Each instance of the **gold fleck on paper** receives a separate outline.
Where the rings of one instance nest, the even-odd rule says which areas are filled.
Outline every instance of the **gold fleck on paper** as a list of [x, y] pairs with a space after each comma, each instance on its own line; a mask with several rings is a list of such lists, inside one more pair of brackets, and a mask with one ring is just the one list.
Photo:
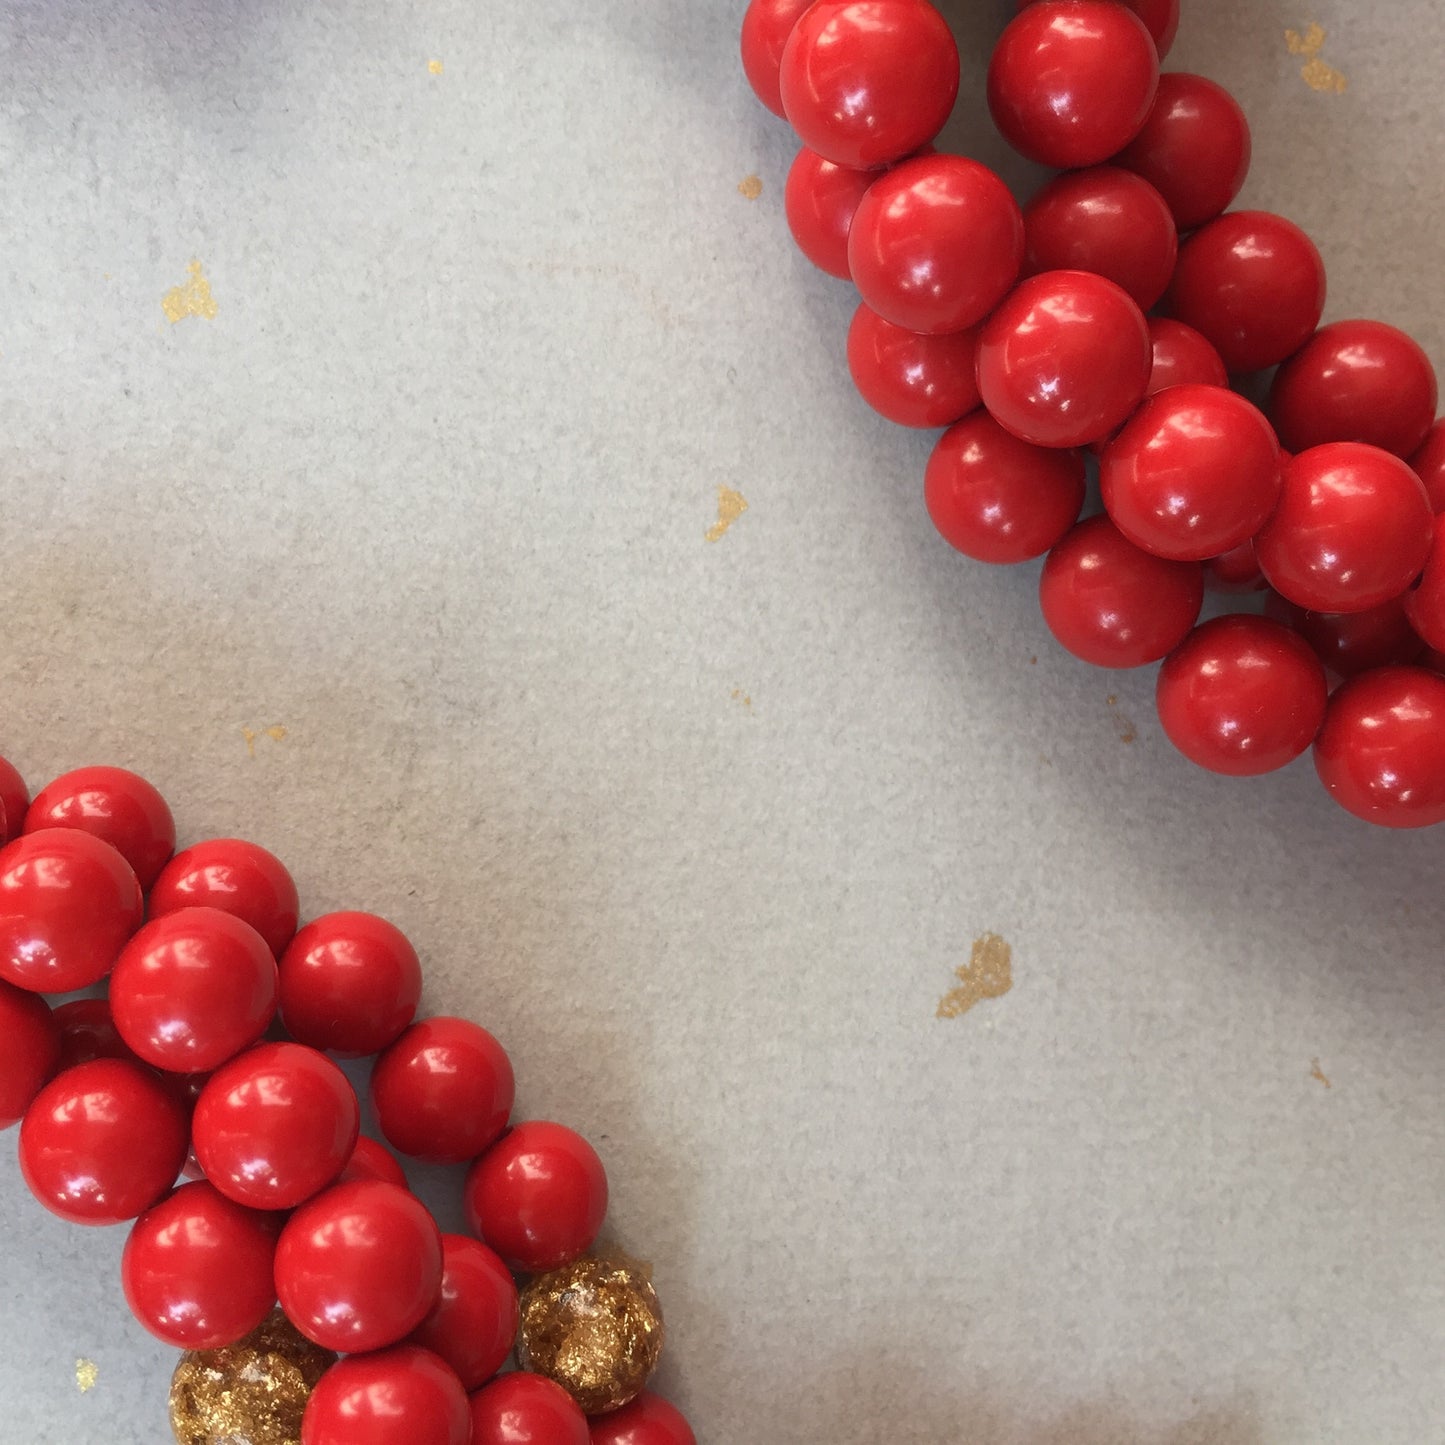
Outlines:
[[78, 1390], [82, 1393], [87, 1393], [95, 1388], [98, 1378], [98, 1367], [94, 1361], [84, 1358], [78, 1358], [75, 1364], [75, 1377]]
[[955, 969], [958, 985], [942, 998], [937, 1006], [936, 1018], [949, 1019], [960, 1017], [984, 999], [1002, 997], [1012, 988], [1011, 947], [1001, 936], [987, 933], [974, 940], [969, 963]]
[[1301, 69], [1301, 76], [1309, 87], [1318, 92], [1344, 93], [1348, 85], [1347, 77], [1323, 59], [1321, 54], [1326, 38], [1326, 30], [1317, 23], [1310, 23], [1303, 32], [1290, 29], [1284, 31], [1286, 44], [1290, 54], [1304, 58], [1305, 62]]
[[442, 74], [444, 69], [443, 61], [437, 59], [432, 59], [428, 61], [428, 70], [430, 74], [434, 76]]
[[194, 259], [188, 267], [189, 280], [167, 292], [162, 299], [162, 308], [167, 319], [172, 325], [188, 317], [212, 319], [216, 316], [218, 308], [200, 261]]
[[750, 174], [739, 183], [737, 189], [744, 198], [750, 201], [756, 200], [762, 195], [763, 185], [761, 178], [754, 174]]
[[1312, 1061], [1310, 1077], [1320, 1083], [1327, 1089], [1332, 1089], [1331, 1080], [1324, 1074], [1319, 1059], [1315, 1057]]
[[717, 508], [718, 513], [717, 520], [704, 536], [708, 542], [718, 542], [749, 507], [742, 494], [725, 486], [719, 486]]

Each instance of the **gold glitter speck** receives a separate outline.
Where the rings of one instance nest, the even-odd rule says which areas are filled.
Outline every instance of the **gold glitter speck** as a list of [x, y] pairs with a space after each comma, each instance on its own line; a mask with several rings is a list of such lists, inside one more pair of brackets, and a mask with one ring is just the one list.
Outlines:
[[442, 74], [444, 69], [443, 62], [438, 59], [433, 59], [428, 61], [428, 70], [431, 75], [438, 75]]
[[717, 506], [718, 512], [717, 522], [706, 531], [705, 538], [708, 542], [718, 542], [749, 507], [742, 494], [725, 486], [719, 486]]
[[78, 1390], [82, 1393], [87, 1393], [95, 1388], [98, 1377], [98, 1367], [94, 1361], [80, 1357], [75, 1364], [75, 1377]]
[[1318, 92], [1344, 93], [1348, 86], [1347, 78], [1320, 56], [1326, 39], [1326, 31], [1320, 24], [1311, 22], [1303, 32], [1288, 29], [1284, 32], [1286, 44], [1290, 54], [1304, 58], [1305, 62], [1301, 69], [1301, 76], [1309, 87]]
[[744, 708], [751, 710], [753, 703], [751, 696], [747, 694], [740, 688], [734, 688], [731, 693], [732, 700], [739, 702]]
[[1119, 710], [1117, 696], [1111, 694], [1106, 700], [1115, 729], [1120, 741], [1126, 745], [1134, 743], [1137, 739], [1137, 730], [1132, 720]]
[[163, 312], [170, 323], [174, 324], [188, 317], [212, 319], [216, 316], [218, 307], [199, 260], [193, 260], [188, 268], [190, 278], [187, 282], [168, 291], [162, 299]]
[[1327, 1089], [1332, 1089], [1332, 1082], [1323, 1072], [1319, 1059], [1315, 1057], [1312, 1061], [1310, 1077], [1320, 1083]]
[[252, 758], [256, 758], [256, 743], [263, 736], [279, 743], [287, 737], [288, 731], [284, 725], [273, 725], [257, 730], [246, 727], [241, 728], [248, 754]]
[[984, 999], [1001, 997], [1012, 989], [1011, 946], [1001, 937], [989, 932], [974, 940], [969, 963], [955, 969], [958, 985], [942, 998], [937, 1006], [936, 1017], [940, 1019], [958, 1018]]
[[763, 185], [761, 178], [754, 174], [750, 174], [739, 183], [737, 189], [744, 198], [750, 201], [754, 201], [762, 195]]

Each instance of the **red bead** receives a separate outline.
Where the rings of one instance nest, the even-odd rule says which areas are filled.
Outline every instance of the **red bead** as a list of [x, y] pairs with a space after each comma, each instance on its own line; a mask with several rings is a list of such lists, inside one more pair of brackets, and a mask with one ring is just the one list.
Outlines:
[[577, 1405], [561, 1386], [542, 1376], [521, 1371], [504, 1374], [470, 1397], [471, 1445], [589, 1445], [588, 1422]]
[[392, 1043], [413, 1020], [421, 994], [422, 976], [417, 953], [403, 933], [383, 918], [365, 912], [336, 912], [307, 923], [297, 934], [281, 958], [279, 981], [280, 1012], [286, 1029], [296, 1040], [316, 1048], [358, 1057], [377, 1053]]
[[385, 1147], [365, 1135], [358, 1137], [350, 1159], [338, 1178], [338, 1182], [347, 1182], [360, 1179], [377, 1180], [390, 1183], [402, 1188], [409, 1188], [409, 1182], [402, 1166]]
[[185, 1112], [155, 1075], [137, 1064], [103, 1058], [66, 1071], [41, 1090], [23, 1119], [20, 1135], [20, 1160], [24, 1177], [33, 1194], [50, 1211], [76, 1224], [107, 1225], [135, 1219], [174, 1185], [186, 1157], [187, 1137]]
[[888, 322], [865, 305], [857, 307], [847, 338], [847, 358], [851, 376], [863, 399], [884, 417], [900, 425], [922, 428], [944, 427], [977, 408], [980, 403], [974, 370], [978, 334], [973, 330], [930, 336], [912, 332]]
[[428, 1316], [410, 1337], [410, 1342], [438, 1354], [457, 1374], [466, 1390], [475, 1390], [495, 1376], [513, 1349], [519, 1321], [518, 1291], [508, 1268], [494, 1252], [470, 1236], [444, 1234], [442, 1238], [444, 1260], [440, 1298]]
[[1117, 527], [1132, 543], [1158, 556], [1180, 560], [1203, 560], [1217, 556], [1251, 539], [1269, 517], [1280, 495], [1281, 475], [1278, 443], [1265, 416], [1244, 398], [1220, 386], [1181, 385], [1149, 398], [1102, 453], [1100, 475], [1102, 502]]
[[876, 168], [899, 160], [933, 140], [950, 116], [959, 85], [958, 51], [947, 22], [927, 0], [817, 0], [795, 24], [784, 48], [780, 70], [780, 91], [784, 112], [805, 146], [836, 163], [859, 169]]
[[779, 87], [779, 74], [784, 47], [797, 20], [813, 0], [751, 0], [742, 20], [740, 39], [741, 60], [746, 77], [756, 96], [770, 111], [782, 118], [784, 112]]
[[1186, 73], [1162, 73], [1155, 100], [1139, 133], [1113, 161], [1149, 181], [1165, 200], [1180, 231], [1191, 231], [1223, 213], [1241, 190], [1251, 162], [1251, 135], [1243, 109], [1223, 87], [1203, 77]]
[[437, 1301], [441, 1284], [442, 1252], [440, 1232], [427, 1209], [410, 1192], [387, 1183], [363, 1180], [336, 1185], [302, 1205], [285, 1224], [277, 1249], [275, 1276], [279, 1300], [288, 1318], [313, 1342], [338, 1352], [353, 1353], [382, 1349], [403, 1339], [424, 1320]]
[[1445, 417], [1435, 422], [1423, 443], [1409, 459], [1410, 467], [1417, 473], [1425, 487], [1433, 510], [1437, 514], [1445, 510]]
[[514, 1076], [509, 1059], [498, 1041], [482, 1027], [461, 1018], [435, 1017], [414, 1024], [376, 1060], [371, 1079], [372, 1104], [385, 1139], [404, 1155], [441, 1163], [460, 1163], [475, 1157], [495, 1141], [506, 1126], [514, 1100]]
[[1183, 242], [1165, 305], [1173, 316], [1196, 329], [1212, 343], [1231, 372], [1250, 372], [1277, 364], [1300, 348], [1313, 334], [1323, 310], [1326, 286], [1324, 267], [1317, 249], [1301, 229], [1279, 216], [1257, 210], [1228, 213], [1211, 222]]
[[1403, 595], [1403, 608], [1416, 634], [1432, 649], [1445, 651], [1445, 515], [1434, 518], [1432, 550], [1417, 587]]
[[0, 757], [0, 847], [21, 835], [29, 802], [28, 790], [18, 770], [6, 759]]
[[128, 861], [144, 890], [151, 886], [175, 847], [175, 825], [169, 808], [158, 791], [143, 778], [128, 770], [106, 766], [90, 766], [66, 773], [45, 786], [34, 798], [26, 815], [25, 833], [54, 828], [72, 828], [84, 831], [111, 845]]
[[907, 160], [876, 180], [859, 202], [850, 231], [848, 250], [850, 272], [866, 305], [893, 324], [924, 334], [954, 333], [974, 326], [1004, 298], [1019, 273], [1024, 243], [1022, 215], [1009, 190], [995, 173], [973, 160], [958, 155], [932, 154]]
[[137, 1320], [158, 1339], [178, 1349], [211, 1350], [230, 1346], [260, 1324], [274, 1307], [273, 1263], [278, 1225], [275, 1219], [241, 1207], [217, 1192], [208, 1182], [186, 1184], [146, 1212], [133, 1226], [123, 1252], [121, 1272], [125, 1296]]
[[1289, 628], [1268, 618], [1238, 614], [1216, 618], [1199, 626], [1165, 659], [1158, 677], [1156, 693], [1159, 716], [1166, 734], [1177, 749], [1198, 766], [1229, 776], [1255, 776], [1284, 766], [1308, 749], [1323, 722], [1328, 693], [1323, 667], [1307, 644]]
[[985, 412], [977, 412], [952, 426], [936, 444], [925, 471], [924, 496], [929, 515], [944, 540], [967, 556], [990, 564], [1019, 563], [1047, 552], [1077, 520], [1085, 498], [1085, 467], [1077, 451], [1036, 447], [1011, 435]]
[[1228, 373], [1218, 352], [1199, 332], [1181, 322], [1166, 317], [1147, 318], [1152, 350], [1152, 365], [1145, 396], [1151, 396], [1170, 387], [1185, 384], [1224, 386], [1228, 385]]
[[800, 149], [790, 168], [784, 191], [784, 209], [789, 228], [801, 252], [818, 268], [845, 281], [851, 277], [848, 259], [848, 240], [855, 213], [865, 193], [880, 174], [838, 165], [805, 148]]
[[309, 1397], [302, 1424], [301, 1445], [470, 1445], [471, 1421], [466, 1394], [450, 1367], [431, 1352], [407, 1345], [339, 1361], [324, 1374]]
[[601, 1160], [584, 1138], [556, 1123], [532, 1121], [516, 1126], [475, 1163], [466, 1178], [464, 1204], [470, 1228], [515, 1270], [539, 1273], [559, 1267], [581, 1256], [594, 1242], [607, 1211], [608, 1187]]
[[1007, 142], [1025, 157], [1060, 170], [1099, 165], [1129, 143], [1142, 127], [1153, 102], [1159, 77], [1158, 57], [1152, 38], [1140, 18], [1121, 5], [1102, 0], [1042, 0], [1025, 8], [1005, 29], [994, 50], [988, 71], [987, 96], [992, 118]]
[[1216, 592], [1233, 593], [1264, 591], [1269, 586], [1259, 567], [1252, 539], [1219, 556], [1205, 560], [1203, 564], [1206, 587]]
[[1347, 320], [1323, 327], [1277, 370], [1267, 406], [1283, 445], [1296, 452], [1333, 441], [1361, 441], [1406, 458], [1422, 446], [1433, 422], [1438, 395], [1435, 372], [1425, 352], [1406, 333], [1378, 321]]
[[590, 1445], [696, 1445], [696, 1437], [681, 1412], [661, 1397], [644, 1390], [638, 1397], [620, 1409], [590, 1422]]
[[[1163, 59], [1174, 42], [1180, 19], [1180, 0], [1119, 0], [1142, 19], [1154, 42], [1159, 58]], [[1015, 0], [1015, 11], [1020, 11], [1037, 0]]]
[[297, 1206], [336, 1180], [350, 1159], [359, 1135], [359, 1105], [354, 1089], [338, 1067], [319, 1052], [295, 1043], [264, 1043], [221, 1066], [203, 1088], [191, 1126], [197, 1160], [205, 1174], [221, 1192], [238, 1203], [258, 1209], [288, 1209]]
[[1423, 827], [1445, 821], [1445, 678], [1418, 667], [1391, 667], [1368, 672], [1344, 683], [1333, 695], [1315, 749], [1315, 767], [1328, 792], [1344, 809], [1369, 822], [1395, 828]]
[[1164, 560], [1137, 548], [1123, 536], [1105, 515], [1082, 520], [1047, 556], [1040, 579], [1040, 600], [1045, 622], [1059, 643], [1076, 656], [1101, 667], [1128, 668], [1159, 660], [1181, 643], [1196, 621], [1203, 599], [1202, 573], [1199, 564]]
[[1137, 306], [1118, 285], [1101, 277], [1078, 271], [1048, 272], [1021, 282], [984, 324], [980, 336], [976, 376], [984, 404], [999, 424], [1022, 439], [1041, 446], [1075, 447], [1106, 437], [1127, 419], [1144, 396], [1151, 366], [1151, 346], [1145, 319]]
[[1054, 270], [1081, 270], [1103, 276], [1119, 284], [1144, 311], [1158, 302], [1170, 282], [1177, 253], [1177, 233], [1171, 214], [1157, 191], [1137, 175], [1115, 167], [1100, 166], [1062, 174], [1045, 185], [1023, 209], [1026, 243], [1024, 270], [1027, 275]]
[[1329, 671], [1346, 678], [1380, 667], [1415, 662], [1423, 646], [1406, 616], [1404, 597], [1397, 597], [1364, 611], [1342, 614], [1306, 610], [1272, 592], [1265, 600], [1265, 613], [1297, 631]]
[[1432, 540], [1432, 516], [1423, 485], [1404, 462], [1384, 451], [1358, 443], [1339, 442], [1313, 448], [1294, 456], [1284, 469], [1284, 483], [1278, 508], [1256, 539], [1256, 555], [1269, 582], [1280, 594], [1301, 606], [1319, 611], [1354, 612], [1373, 607], [1403, 593], [1419, 574], [1429, 554]]
[[148, 898], [148, 916], [153, 919], [189, 907], [210, 907], [236, 916], [259, 932], [275, 956], [279, 957], [295, 933], [298, 920], [298, 897], [294, 880], [279, 859], [256, 844], [237, 839], [213, 839], [192, 846], [170, 860], [151, 889]]
[[140, 1063], [136, 1055], [124, 1042], [115, 1026], [108, 1001], [103, 998], [82, 998], [58, 1006], [55, 1010], [55, 1020], [60, 1030], [60, 1068], [69, 1068], [101, 1058], [122, 1059]]
[[187, 908], [147, 923], [125, 947], [116, 963], [110, 986], [110, 1001], [115, 1023], [124, 1041], [146, 1063], [176, 1073], [209, 1072], [260, 1038], [274, 1017], [276, 1002], [276, 962], [264, 939], [246, 922], [213, 908]]
[[20, 1120], [42, 1088], [56, 1071], [61, 1062], [61, 1034], [59, 1022], [43, 998], [0, 981], [0, 1098], [0, 1129], [8, 1128]]

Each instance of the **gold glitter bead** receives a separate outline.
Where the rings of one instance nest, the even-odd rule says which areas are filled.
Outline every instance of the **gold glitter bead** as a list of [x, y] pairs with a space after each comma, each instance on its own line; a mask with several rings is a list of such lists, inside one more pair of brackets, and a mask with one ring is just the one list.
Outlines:
[[312, 1390], [336, 1356], [305, 1339], [278, 1311], [238, 1344], [216, 1351], [184, 1353], [173, 1375], [169, 1405], [172, 1430], [178, 1445], [299, 1445], [302, 1417]]
[[587, 1258], [532, 1280], [521, 1292], [518, 1365], [551, 1378], [565, 1388], [588, 1415], [619, 1409], [639, 1394], [656, 1366], [665, 1339], [660, 1303], [643, 1267], [621, 1259]]

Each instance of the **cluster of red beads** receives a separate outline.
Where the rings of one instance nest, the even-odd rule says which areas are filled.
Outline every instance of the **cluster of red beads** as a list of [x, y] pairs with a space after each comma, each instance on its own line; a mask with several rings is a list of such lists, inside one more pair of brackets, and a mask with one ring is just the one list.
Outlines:
[[[1321, 327], [1326, 278], [1319, 252], [1297, 225], [1266, 211], [1228, 211], [1248, 172], [1251, 134], [1238, 103], [1212, 80], [1158, 69], [1179, 24], [1179, 0], [1020, 0], [991, 57], [986, 97], [998, 131], [1021, 155], [1061, 172], [1021, 209], [999, 177], [975, 160], [933, 149], [959, 89], [958, 52], [945, 21], [927, 0], [751, 0], [742, 25], [743, 66], [760, 100], [792, 124], [803, 144], [786, 181], [785, 215], [802, 252], [825, 272], [853, 281], [862, 299], [847, 335], [847, 365], [864, 400], [899, 425], [945, 430], [925, 470], [925, 504], [943, 539], [970, 558], [998, 564], [1045, 557], [1039, 586], [1043, 617], [1059, 643], [1080, 658], [1111, 669], [1161, 662], [1156, 695], [1163, 729], [1183, 754], [1204, 768], [1236, 777], [1271, 772], [1313, 747], [1316, 769], [1332, 797], [1356, 816], [1393, 827], [1445, 822], [1445, 419], [1436, 422], [1437, 378], [1421, 347], [1394, 326], [1350, 320]], [[1200, 622], [1206, 590], [1267, 594], [1266, 606]], [[1229, 386], [1275, 367], [1264, 411]], [[1087, 468], [1097, 458], [1102, 512], [1086, 516]]]
[[[0, 1129], [18, 1122], [21, 1171], [36, 1199], [65, 1220], [93, 1226], [133, 1222], [122, 1258], [122, 1289], [138, 1321], [174, 1347], [209, 1351], [237, 1342], [280, 1306], [302, 1335], [346, 1357], [323, 1376], [305, 1412], [304, 1445], [695, 1445], [683, 1416], [652, 1394], [590, 1423], [563, 1388], [538, 1375], [502, 1371], [518, 1330], [517, 1273], [544, 1272], [575, 1260], [594, 1243], [607, 1209], [608, 1187], [601, 1160], [581, 1135], [550, 1121], [510, 1124], [514, 1089], [509, 1057], [489, 1032], [459, 1017], [415, 1018], [423, 985], [418, 955], [401, 931], [372, 913], [335, 912], [298, 927], [298, 891], [281, 861], [249, 841], [214, 839], [176, 853], [173, 814], [153, 785], [122, 768], [87, 767], [57, 778], [31, 801], [16, 769], [0, 759]], [[401, 1154], [468, 1166], [463, 1203], [472, 1235], [443, 1235], [388, 1149], [361, 1135], [359, 1097], [330, 1055], [375, 1056], [371, 1096], [382, 1134]], [[107, 994], [53, 1005], [47, 998], [105, 984]]]

